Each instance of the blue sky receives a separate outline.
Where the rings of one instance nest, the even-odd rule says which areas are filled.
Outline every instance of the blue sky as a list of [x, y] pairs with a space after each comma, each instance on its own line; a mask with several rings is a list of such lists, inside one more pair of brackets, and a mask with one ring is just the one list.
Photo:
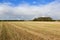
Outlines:
[[[8, 3], [9, 2], [13, 4], [11, 5], [18, 5], [24, 3], [24, 2], [29, 4], [32, 5], [44, 4], [47, 4], [56, 0], [0, 0], [0, 3], [4, 3], [4, 2]], [[34, 3], [35, 2], [37, 3]]]
[[27, 20], [32, 19], [36, 17], [47, 16], [52, 17], [54, 19], [60, 19], [60, 0], [0, 0], [0, 20], [14, 20], [19, 19], [17, 20], [23, 19]]

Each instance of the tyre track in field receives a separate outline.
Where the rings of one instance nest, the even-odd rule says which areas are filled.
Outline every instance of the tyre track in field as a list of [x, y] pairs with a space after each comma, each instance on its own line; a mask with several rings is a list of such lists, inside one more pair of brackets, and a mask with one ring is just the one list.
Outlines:
[[0, 40], [60, 40], [60, 39], [51, 39], [45, 35], [40, 33], [35, 32], [32, 30], [28, 30], [28, 28], [25, 28], [20, 25], [20, 26], [13, 24], [15, 23], [4, 22], [2, 28], [1, 35], [1, 39]]
[[22, 37], [19, 39], [26, 40], [40, 40], [43, 39], [41, 40], [45, 39], [43, 38], [36, 34], [37, 35], [33, 34], [35, 32], [31, 33], [32, 32], [28, 30], [28, 31], [23, 28], [19, 28], [19, 26], [13, 25], [9, 23], [6, 25], [10, 25], [14, 28], [11, 29], [14, 29], [15, 27], [15, 32], [18, 32], [16, 34], [20, 35]]
[[0, 22], [0, 40], [3, 38], [1, 36], [2, 32], [1, 34], [2, 30], [2, 22]]
[[11, 25], [7, 24], [8, 23], [5, 23], [6, 29], [7, 27], [8, 34], [10, 37], [10, 39], [8, 40], [21, 40], [20, 36], [19, 35], [16, 30], [16, 28]]
[[53, 36], [53, 34], [51, 37], [40, 33], [35, 32], [31, 29], [32, 30], [28, 30], [28, 26], [27, 28], [23, 27], [20, 25], [20, 26], [13, 23], [7, 23], [17, 28], [22, 30], [26, 30], [27, 32], [33, 34], [31, 35], [36, 35], [40, 37], [38, 38], [42, 38], [44, 40], [60, 40], [60, 37], [58, 37], [58, 38]]
[[43, 40], [45, 38], [42, 38], [36, 35], [34, 35], [30, 33], [25, 30], [17, 28], [13, 25], [6, 23], [4, 23], [5, 28], [3, 29], [6, 30], [7, 28], [7, 32], [6, 33], [8, 33], [9, 37], [11, 38], [9, 39], [6, 39], [7, 37], [6, 35], [8, 34], [6, 34], [5, 33], [5, 38], [6, 40]]
[[4, 24], [5, 23], [2, 23], [2, 26], [1, 30], [2, 28], [0, 36], [0, 40], [9, 40], [10, 38], [9, 33], [8, 35], [7, 29]]
[[18, 29], [24, 30], [29, 33], [33, 35], [38, 36], [39, 40], [42, 39], [47, 40], [51, 39], [43, 34], [35, 32], [32, 30], [27, 30], [29, 29], [21, 26], [20, 28], [19, 26], [12, 23], [8, 23], [8, 24], [13, 26], [17, 28]]

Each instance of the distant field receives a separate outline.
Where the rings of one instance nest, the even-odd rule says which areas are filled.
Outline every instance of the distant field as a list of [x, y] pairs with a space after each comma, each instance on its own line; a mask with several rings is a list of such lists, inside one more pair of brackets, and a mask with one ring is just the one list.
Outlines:
[[0, 22], [0, 40], [60, 40], [60, 22], [29, 22], [25, 21], [27, 22]]

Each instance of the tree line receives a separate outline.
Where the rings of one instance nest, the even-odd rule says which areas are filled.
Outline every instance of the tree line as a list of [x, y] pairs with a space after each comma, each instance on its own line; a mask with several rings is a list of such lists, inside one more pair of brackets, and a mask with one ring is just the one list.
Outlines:
[[39, 18], [35, 18], [31, 20], [0, 20], [1, 21], [60, 21], [60, 20], [54, 20], [53, 18], [49, 17], [37, 17]]
[[60, 21], [60, 20], [54, 20], [53, 18], [49, 17], [37, 17], [39, 18], [34, 18], [33, 21]]

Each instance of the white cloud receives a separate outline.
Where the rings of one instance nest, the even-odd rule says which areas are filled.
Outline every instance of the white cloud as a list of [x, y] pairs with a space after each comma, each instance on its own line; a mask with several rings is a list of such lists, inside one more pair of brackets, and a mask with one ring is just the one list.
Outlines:
[[8, 3], [0, 3], [0, 15], [4, 14], [10, 11], [11, 9], [12, 11], [12, 7], [8, 5], [10, 4]]
[[45, 16], [43, 15], [47, 16], [45, 15], [50, 16], [55, 16], [56, 13], [58, 17], [59, 13], [60, 15], [60, 3], [56, 1], [54, 2], [53, 2], [49, 4], [40, 6], [41, 5], [37, 6], [31, 6], [27, 4], [21, 5], [16, 7], [14, 11], [16, 11], [14, 12], [18, 14], [16, 15], [21, 15], [19, 14], [26, 15], [30, 15], [41, 16]]
[[[3, 15], [3, 16], [0, 17], [5, 17], [4, 15], [6, 15], [7, 16], [8, 13], [9, 16], [11, 12], [11, 15], [17, 16], [15, 15], [21, 15], [22, 16], [23, 14], [24, 18], [26, 14], [27, 17], [31, 15], [32, 16], [34, 17], [41, 16], [45, 16], [43, 15], [48, 16], [50, 16], [54, 18], [55, 16], [55, 18], [59, 18], [60, 16], [60, 3], [56, 0], [56, 1], [49, 3], [51, 4], [44, 5], [40, 5], [36, 6], [35, 4], [35, 6], [27, 4], [28, 3], [24, 4], [21, 4], [15, 7], [11, 6], [8, 6], [10, 5], [6, 3], [0, 4], [0, 15]], [[31, 17], [31, 18], [32, 18], [33, 17]], [[6, 14], [6, 13], [7, 13], [7, 14]]]

